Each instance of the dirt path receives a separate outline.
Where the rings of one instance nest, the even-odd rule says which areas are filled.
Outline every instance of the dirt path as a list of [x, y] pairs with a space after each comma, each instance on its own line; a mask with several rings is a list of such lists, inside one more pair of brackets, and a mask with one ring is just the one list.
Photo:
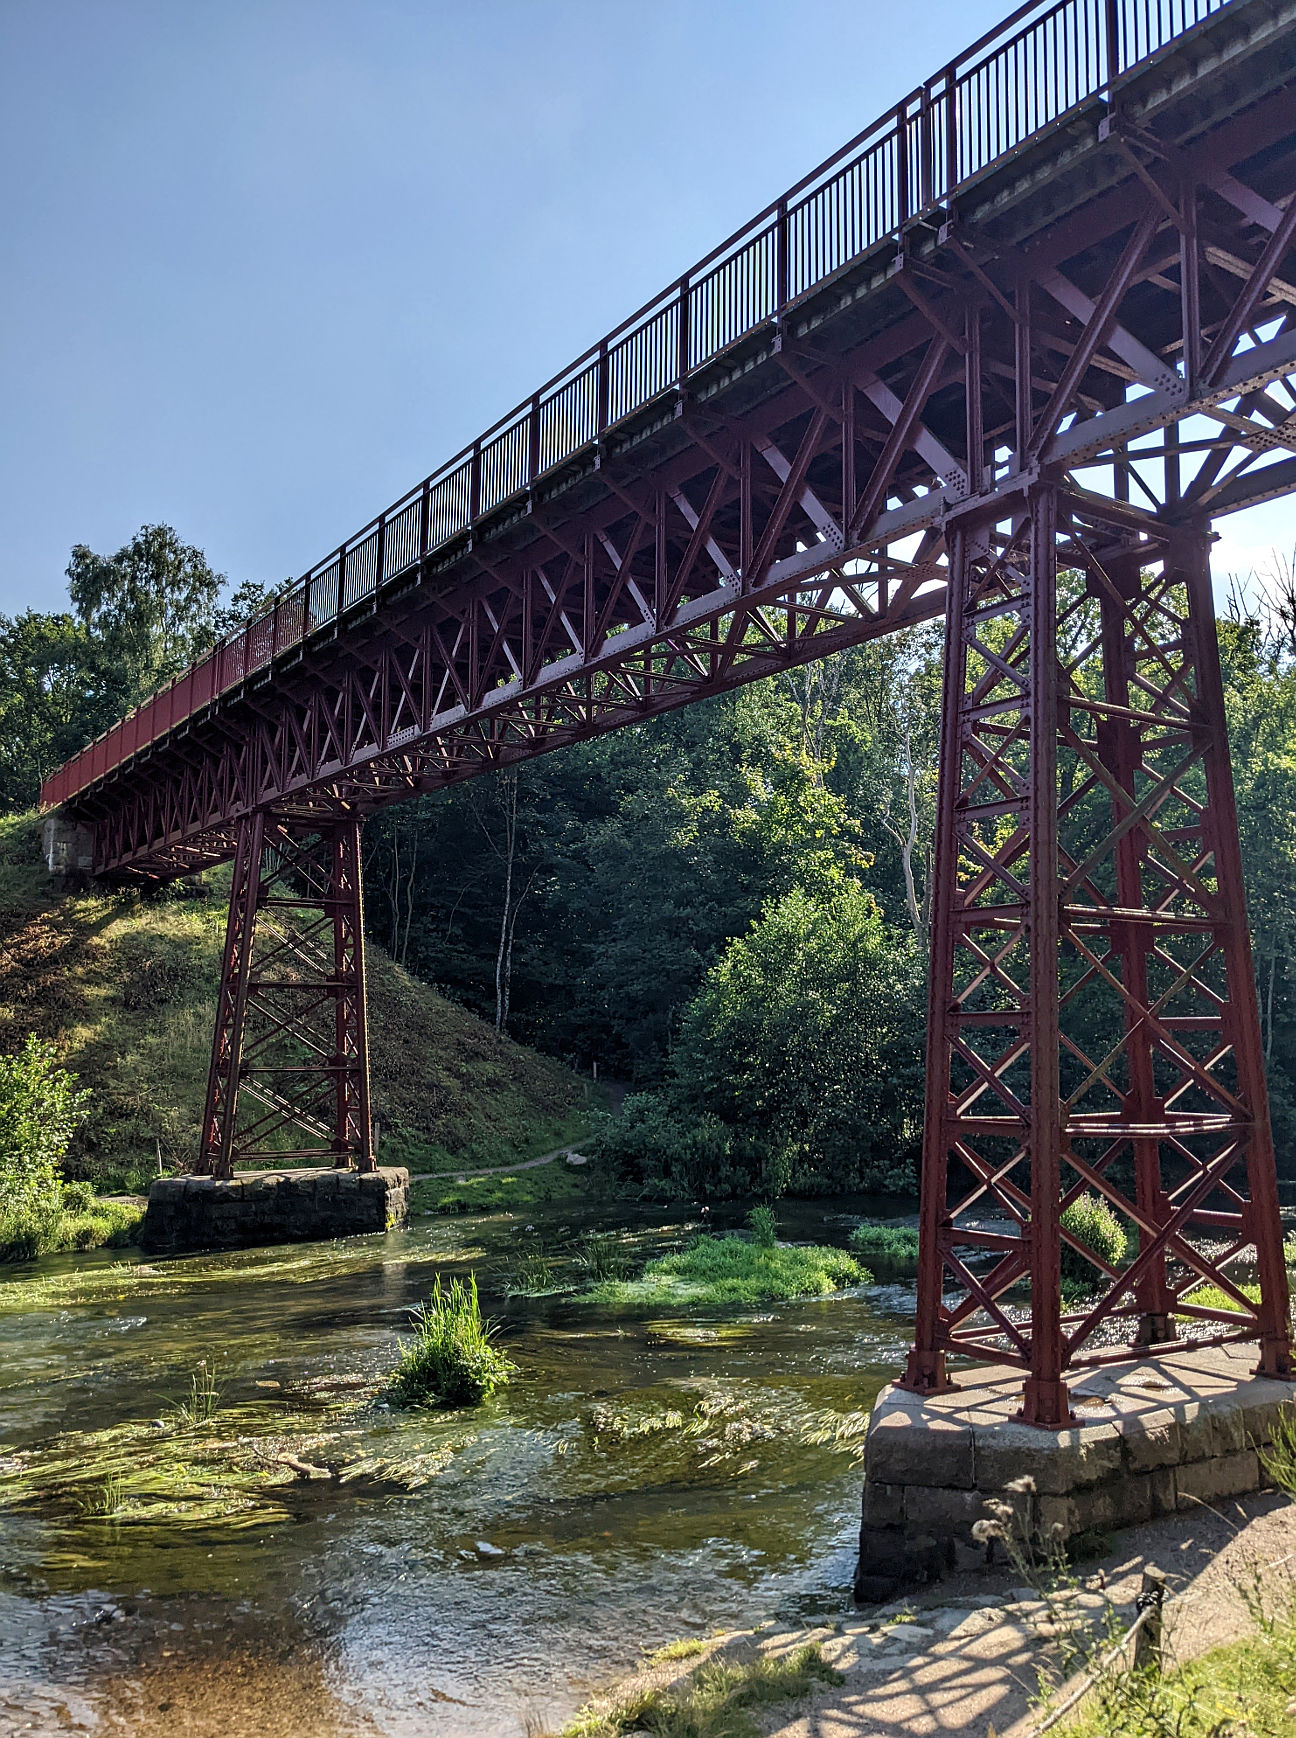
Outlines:
[[410, 1181], [429, 1179], [461, 1183], [487, 1177], [512, 1173], [541, 1167], [569, 1154], [575, 1154], [579, 1151], [573, 1142], [531, 1159], [478, 1171], [410, 1172]]
[[[716, 1654], [740, 1658], [762, 1652], [781, 1657], [812, 1640], [845, 1679], [841, 1686], [826, 1686], [800, 1705], [792, 1718], [776, 1708], [761, 1723], [767, 1738], [933, 1738], [956, 1734], [969, 1738], [1028, 1738], [1041, 1715], [1035, 1703], [1037, 1667], [1045, 1657], [1043, 1605], [1005, 1573], [957, 1576], [908, 1601], [859, 1612], [819, 1627], [793, 1629], [772, 1625], [717, 1638]], [[1243, 1595], [1257, 1571], [1268, 1568], [1268, 1579], [1291, 1574], [1296, 1562], [1270, 1567], [1296, 1550], [1296, 1508], [1280, 1495], [1265, 1494], [1156, 1521], [1120, 1535], [1110, 1556], [1086, 1565], [1076, 1607], [1101, 1618], [1103, 1605], [1113, 1605], [1122, 1630], [1132, 1622], [1144, 1564], [1153, 1561], [1166, 1572], [1173, 1601], [1167, 1608], [1166, 1630], [1171, 1657], [1181, 1661], [1243, 1634], [1250, 1626]], [[642, 1673], [633, 1687], [675, 1682], [697, 1667], [697, 1658]]]

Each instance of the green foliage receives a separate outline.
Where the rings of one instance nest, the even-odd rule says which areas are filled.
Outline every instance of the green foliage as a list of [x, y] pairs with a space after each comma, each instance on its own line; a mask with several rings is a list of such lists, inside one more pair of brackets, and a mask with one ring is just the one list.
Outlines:
[[[643, 1732], [658, 1738], [755, 1738], [761, 1729], [748, 1711], [802, 1699], [822, 1684], [841, 1684], [844, 1677], [825, 1662], [819, 1644], [805, 1644], [782, 1658], [764, 1654], [742, 1661], [712, 1660], [696, 1669], [681, 1684], [633, 1692], [604, 1710], [587, 1708], [564, 1728], [559, 1738], [621, 1738], [622, 1733]], [[660, 1651], [660, 1659], [673, 1661], [697, 1650], [692, 1643], [678, 1643]]]
[[914, 1276], [918, 1270], [919, 1233], [913, 1228], [861, 1223], [852, 1230], [849, 1241], [852, 1252], [865, 1258], [878, 1278], [887, 1279]]
[[656, 1102], [627, 1102], [620, 1127], [608, 1131], [599, 1152], [615, 1171], [648, 1193], [721, 1196], [755, 1192], [827, 1193], [851, 1189], [897, 1192], [912, 1190], [921, 1105], [923, 1008], [922, 964], [912, 938], [887, 930], [876, 901], [855, 882], [847, 880], [823, 898], [797, 888], [765, 911], [746, 935], [731, 943], [687, 1011], [667, 1086]]
[[[107, 1247], [126, 1247], [134, 1242], [143, 1218], [144, 1207], [134, 1202], [104, 1200], [92, 1197], [89, 1206], [52, 1200], [28, 1209], [0, 1208], [0, 1262], [25, 1262], [47, 1254]], [[69, 1193], [80, 1186], [71, 1184]]]
[[589, 1284], [597, 1286], [624, 1278], [630, 1264], [629, 1254], [619, 1233], [590, 1231], [582, 1240], [579, 1258], [580, 1265]]
[[702, 1234], [681, 1252], [651, 1260], [637, 1280], [607, 1279], [582, 1295], [599, 1302], [647, 1304], [692, 1303], [756, 1303], [822, 1295], [869, 1280], [870, 1274], [846, 1252], [831, 1247], [778, 1245], [766, 1248], [737, 1236], [720, 1238]]
[[777, 1239], [777, 1220], [774, 1210], [766, 1205], [759, 1205], [750, 1210], [747, 1216], [747, 1222], [753, 1243], [758, 1247], [764, 1249], [774, 1249]]
[[[1121, 1268], [1126, 1258], [1128, 1236], [1119, 1218], [1106, 1200], [1093, 1194], [1085, 1193], [1076, 1198], [1060, 1215], [1061, 1227], [1112, 1267]], [[1061, 1245], [1061, 1271], [1064, 1291], [1076, 1295], [1106, 1282], [1104, 1272], [1064, 1239]]]
[[415, 1312], [415, 1341], [403, 1351], [386, 1389], [390, 1402], [402, 1408], [429, 1406], [452, 1408], [480, 1405], [507, 1381], [514, 1366], [492, 1342], [493, 1329], [481, 1314], [475, 1275], [466, 1286], [456, 1277], [444, 1290], [438, 1274], [431, 1298]]
[[17, 1053], [0, 1057], [0, 1188], [7, 1211], [26, 1214], [38, 1208], [62, 1206], [58, 1170], [72, 1137], [85, 1115], [89, 1091], [77, 1089], [75, 1077], [58, 1063], [57, 1047], [31, 1034]]

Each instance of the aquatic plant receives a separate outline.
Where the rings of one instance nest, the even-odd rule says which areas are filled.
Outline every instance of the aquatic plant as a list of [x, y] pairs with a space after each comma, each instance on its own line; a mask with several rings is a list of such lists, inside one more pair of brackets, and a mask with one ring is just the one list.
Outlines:
[[125, 1493], [125, 1480], [119, 1472], [109, 1472], [105, 1478], [82, 1497], [79, 1504], [79, 1511], [85, 1518], [114, 1518], [121, 1512]]
[[172, 1403], [168, 1408], [177, 1427], [183, 1429], [196, 1428], [211, 1422], [220, 1406], [221, 1390], [217, 1381], [215, 1367], [203, 1358], [190, 1375], [188, 1396]]
[[866, 1258], [877, 1275], [884, 1278], [910, 1277], [917, 1272], [919, 1245], [919, 1235], [916, 1229], [863, 1222], [853, 1229], [848, 1240], [852, 1251]]
[[774, 1249], [777, 1239], [777, 1220], [773, 1209], [767, 1205], [758, 1205], [752, 1209], [746, 1217], [752, 1242], [758, 1247], [764, 1249]]
[[609, 1280], [594, 1285], [583, 1297], [600, 1302], [659, 1304], [673, 1302], [758, 1303], [825, 1294], [870, 1280], [871, 1276], [849, 1253], [832, 1247], [778, 1245], [767, 1249], [740, 1237], [719, 1238], [704, 1234], [695, 1239], [685, 1250], [650, 1261], [638, 1280]]
[[144, 1207], [133, 1202], [97, 1199], [86, 1184], [72, 1184], [65, 1189], [62, 1197], [27, 1206], [5, 1205], [0, 1211], [0, 1263], [30, 1261], [44, 1255], [72, 1250], [81, 1251], [102, 1247], [119, 1247], [133, 1242], [143, 1217]]
[[508, 1276], [508, 1291], [512, 1294], [526, 1296], [542, 1296], [558, 1289], [557, 1270], [554, 1260], [542, 1244], [524, 1248]]
[[634, 1691], [602, 1708], [586, 1707], [562, 1732], [559, 1738], [618, 1738], [630, 1732], [649, 1732], [656, 1738], [756, 1738], [759, 1728], [747, 1711], [804, 1698], [819, 1684], [841, 1684], [844, 1678], [825, 1661], [819, 1644], [805, 1644], [781, 1659], [764, 1653], [746, 1661], [709, 1660], [676, 1685]]
[[457, 1277], [444, 1289], [438, 1274], [431, 1298], [415, 1312], [415, 1341], [404, 1349], [390, 1379], [386, 1393], [389, 1402], [400, 1407], [459, 1407], [480, 1405], [505, 1383], [516, 1366], [492, 1343], [493, 1327], [482, 1316], [474, 1274], [466, 1286]]
[[578, 1259], [590, 1282], [596, 1285], [624, 1278], [630, 1265], [629, 1255], [616, 1232], [590, 1232], [583, 1239]]

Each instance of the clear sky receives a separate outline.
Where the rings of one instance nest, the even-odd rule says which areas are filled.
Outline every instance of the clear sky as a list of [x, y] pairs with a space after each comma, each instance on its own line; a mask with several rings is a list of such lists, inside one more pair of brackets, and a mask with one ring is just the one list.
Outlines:
[[[1003, 14], [1007, 0], [653, 0], [0, 0], [0, 610], [60, 607], [71, 544], [113, 551], [144, 521], [168, 521], [234, 581], [294, 576], [466, 442]], [[1274, 543], [1290, 549], [1295, 514], [1285, 505], [1226, 524], [1222, 564], [1262, 563]]]

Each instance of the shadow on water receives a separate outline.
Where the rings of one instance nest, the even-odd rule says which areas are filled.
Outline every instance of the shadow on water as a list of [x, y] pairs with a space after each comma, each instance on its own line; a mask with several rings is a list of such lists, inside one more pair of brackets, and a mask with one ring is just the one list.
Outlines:
[[[46, 1259], [0, 1287], [0, 1730], [232, 1733], [283, 1735], [524, 1733], [562, 1722], [593, 1686], [633, 1666], [644, 1646], [770, 1615], [841, 1611], [847, 1602], [860, 1482], [848, 1445], [806, 1440], [815, 1421], [865, 1408], [899, 1362], [908, 1324], [909, 1294], [891, 1287], [785, 1305], [647, 1313], [581, 1304], [567, 1295], [509, 1296], [507, 1277], [528, 1238], [552, 1251], [559, 1274], [570, 1273], [583, 1230], [623, 1225], [640, 1258], [678, 1244], [699, 1225], [672, 1209], [534, 1209], [525, 1217], [427, 1218], [390, 1237], [154, 1262], [103, 1255]], [[384, 1409], [379, 1388], [410, 1306], [428, 1293], [434, 1273], [474, 1270], [518, 1370], [491, 1405], [469, 1414], [399, 1414]], [[221, 1405], [210, 1425], [180, 1428], [172, 1410], [200, 1357], [215, 1365]], [[785, 1237], [843, 1243], [849, 1222], [838, 1204], [788, 1204], [781, 1213]]]

